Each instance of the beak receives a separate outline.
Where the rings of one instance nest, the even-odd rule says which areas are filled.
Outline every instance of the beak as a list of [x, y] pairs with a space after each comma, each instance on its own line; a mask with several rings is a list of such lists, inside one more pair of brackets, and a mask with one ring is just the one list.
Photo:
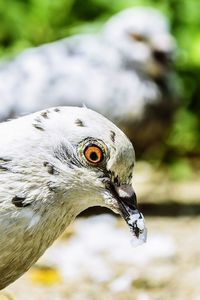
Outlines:
[[161, 34], [163, 35], [158, 35], [154, 36], [151, 42], [151, 45], [153, 53], [154, 59], [159, 63], [164, 66], [170, 66], [173, 61], [176, 48], [175, 40], [169, 35], [165, 34], [167, 35]]
[[171, 64], [173, 60], [172, 57], [172, 53], [170, 52], [166, 52], [158, 50], [154, 50], [153, 52], [153, 56], [155, 60], [159, 63], [164, 66], [170, 66], [170, 64]]
[[133, 239], [132, 241], [134, 245], [138, 245], [143, 243], [146, 242], [147, 232], [144, 221], [144, 218], [142, 214], [138, 209], [137, 204], [137, 200], [136, 195], [131, 185], [125, 185], [117, 186], [113, 184], [111, 184], [109, 188], [110, 191], [117, 202], [119, 207], [119, 212], [120, 214], [129, 226], [131, 231], [133, 235]]

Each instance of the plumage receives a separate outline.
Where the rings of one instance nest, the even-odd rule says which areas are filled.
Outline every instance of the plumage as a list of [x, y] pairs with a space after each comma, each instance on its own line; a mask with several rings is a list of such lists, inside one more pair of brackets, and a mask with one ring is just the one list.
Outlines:
[[107, 22], [100, 33], [95, 35], [78, 35], [38, 47], [26, 50], [11, 61], [2, 63], [0, 70], [0, 121], [16, 115], [20, 115], [57, 105], [84, 105], [101, 113], [113, 121], [128, 134], [129, 138], [135, 142], [136, 148], [143, 149], [162, 137], [171, 120], [175, 108], [174, 83], [172, 73], [169, 67], [175, 48], [175, 42], [169, 31], [168, 25], [165, 19], [158, 11], [148, 8], [133, 8], [121, 12]]
[[136, 197], [131, 184], [132, 180], [132, 174], [135, 158], [133, 146], [125, 135], [115, 125], [99, 114], [86, 108], [70, 107], [58, 107], [42, 111], [17, 119], [0, 124], [0, 137], [1, 141], [0, 154], [0, 281], [0, 290], [15, 280], [34, 264], [43, 253], [74, 219], [79, 213], [88, 207], [100, 205], [108, 207], [121, 214], [130, 227], [134, 240], [140, 244], [146, 240], [146, 231], [142, 214], [137, 209]]

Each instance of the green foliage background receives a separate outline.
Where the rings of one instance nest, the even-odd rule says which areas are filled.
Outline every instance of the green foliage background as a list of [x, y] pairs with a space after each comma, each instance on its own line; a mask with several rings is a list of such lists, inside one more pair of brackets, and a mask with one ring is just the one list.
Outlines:
[[156, 7], [168, 17], [172, 31], [178, 43], [178, 51], [176, 68], [180, 78], [182, 108], [178, 112], [175, 117], [175, 121], [168, 140], [166, 141], [166, 145], [171, 152], [183, 156], [199, 156], [200, 152], [200, 100], [199, 102], [200, 89], [200, 1], [194, 0], [142, 0], [140, 1], [128, 0], [29, 0], [0, 0], [0, 55], [3, 57], [13, 55], [25, 48], [56, 40], [78, 32], [93, 32], [99, 29], [104, 22], [113, 14], [123, 9], [130, 7], [143, 5]]

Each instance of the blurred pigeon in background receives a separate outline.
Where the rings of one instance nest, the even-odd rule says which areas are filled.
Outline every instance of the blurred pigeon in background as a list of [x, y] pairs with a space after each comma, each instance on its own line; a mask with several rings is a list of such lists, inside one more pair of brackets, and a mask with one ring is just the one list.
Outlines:
[[173, 73], [171, 69], [171, 63], [175, 49], [175, 42], [169, 31], [168, 25], [164, 17], [157, 11], [151, 8], [133, 8], [118, 13], [107, 22], [100, 33], [95, 35], [79, 35], [27, 50], [9, 62], [2, 62], [0, 69], [0, 121], [13, 117], [57, 105], [84, 105], [103, 114], [122, 128], [133, 142], [137, 151], [141, 151], [162, 140], [171, 122], [176, 105], [176, 95], [174, 87]]

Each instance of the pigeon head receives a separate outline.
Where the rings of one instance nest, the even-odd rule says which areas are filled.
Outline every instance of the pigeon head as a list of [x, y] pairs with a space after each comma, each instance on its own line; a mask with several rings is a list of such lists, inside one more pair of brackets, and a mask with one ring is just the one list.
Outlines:
[[121, 214], [130, 227], [132, 234], [139, 243], [145, 241], [146, 230], [144, 226], [142, 214], [138, 211], [137, 206], [136, 196], [132, 186], [132, 176], [135, 159], [135, 153], [132, 145], [126, 136], [112, 123], [101, 115], [93, 111], [86, 108], [66, 108], [62, 107], [59, 113], [52, 112], [52, 118], [50, 112], [48, 119], [44, 120], [43, 130], [51, 133], [57, 143], [53, 142], [54, 148], [52, 157], [48, 163], [56, 168], [60, 174], [54, 176], [57, 178], [56, 187], [59, 195], [62, 195], [64, 201], [68, 198], [75, 215], [84, 209], [90, 206], [105, 206]]
[[6, 156], [9, 160], [4, 163], [10, 171], [5, 173], [2, 185], [6, 185], [8, 189], [12, 188], [14, 203], [10, 203], [15, 212], [14, 204], [18, 207], [17, 201], [22, 201], [21, 207], [28, 205], [30, 209], [52, 220], [50, 216], [53, 208], [61, 209], [64, 214], [63, 220], [58, 213], [56, 219], [59, 224], [67, 224], [83, 210], [92, 206], [105, 206], [121, 214], [130, 227], [134, 237], [144, 243], [146, 233], [142, 214], [138, 211], [136, 197], [132, 185], [132, 176], [135, 159], [133, 146], [124, 133], [111, 122], [99, 114], [87, 108], [71, 107], [58, 107], [39, 112], [5, 123], [1, 124], [0, 129], [6, 133], [0, 152], [2, 159]]
[[124, 57], [125, 62], [131, 67], [137, 68], [148, 75], [156, 78], [164, 75], [167, 71], [174, 55], [175, 47], [175, 43], [174, 39], [169, 32], [169, 28], [166, 19], [157, 10], [150, 8], [133, 8], [121, 12], [110, 19], [105, 26], [104, 33], [107, 39], [117, 47]]

